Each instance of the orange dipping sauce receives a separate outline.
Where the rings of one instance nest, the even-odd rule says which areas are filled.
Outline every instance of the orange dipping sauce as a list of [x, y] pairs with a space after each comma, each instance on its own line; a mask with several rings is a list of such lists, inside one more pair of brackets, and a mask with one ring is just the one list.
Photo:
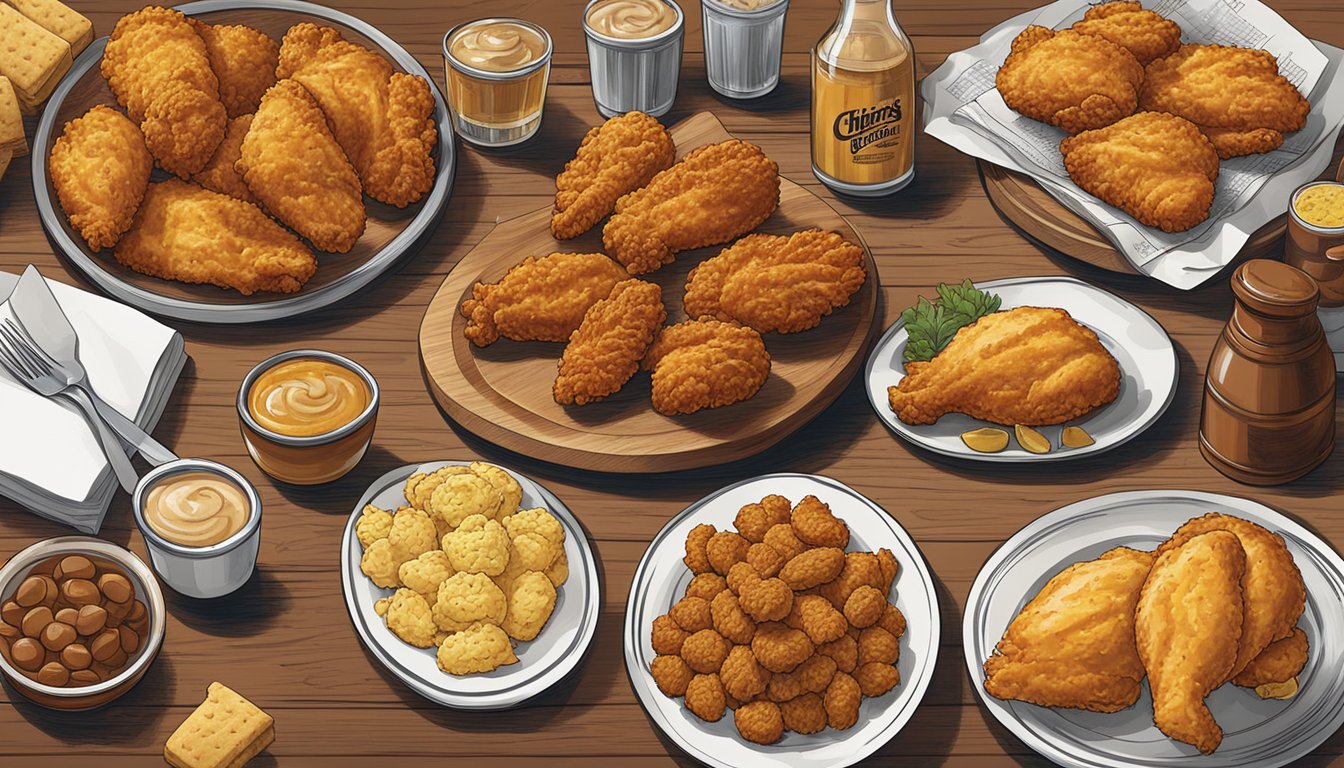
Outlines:
[[373, 394], [362, 376], [353, 370], [327, 360], [312, 358], [297, 358], [279, 363], [262, 373], [253, 383], [248, 395], [248, 410], [258, 426], [277, 434], [294, 437], [307, 437], [329, 433], [356, 420], [371, 404]]

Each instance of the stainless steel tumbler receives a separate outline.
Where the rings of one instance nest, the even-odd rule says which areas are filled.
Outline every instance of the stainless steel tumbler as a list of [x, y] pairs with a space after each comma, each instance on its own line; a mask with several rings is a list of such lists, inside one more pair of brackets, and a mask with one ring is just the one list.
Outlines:
[[676, 12], [676, 23], [668, 29], [643, 39], [618, 38], [603, 34], [588, 24], [588, 10], [604, 0], [591, 0], [585, 8], [583, 25], [586, 38], [594, 100], [599, 111], [604, 117], [613, 117], [634, 110], [642, 111], [653, 116], [660, 116], [670, 111], [676, 95], [684, 38], [684, 12], [673, 0], [662, 0]]
[[702, 0], [704, 47], [708, 83], [716, 92], [732, 98], [747, 99], [762, 96], [773, 90], [779, 83], [783, 35], [789, 0], [777, 0], [758, 3], [753, 0]]

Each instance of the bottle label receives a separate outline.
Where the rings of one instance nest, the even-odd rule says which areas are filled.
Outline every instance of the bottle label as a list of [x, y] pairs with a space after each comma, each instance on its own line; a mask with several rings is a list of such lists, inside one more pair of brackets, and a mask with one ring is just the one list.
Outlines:
[[897, 98], [890, 103], [846, 111], [837, 116], [833, 128], [833, 133], [837, 140], [849, 142], [851, 154], [857, 155], [866, 147], [884, 139], [898, 138], [900, 134], [900, 125], [902, 118], [901, 99]]
[[877, 185], [903, 176], [913, 163], [913, 129], [910, 118], [914, 92], [913, 69], [908, 61], [890, 69], [866, 72], [848, 71], [828, 65], [814, 57], [812, 113], [812, 159], [817, 168], [828, 176], [847, 183]]

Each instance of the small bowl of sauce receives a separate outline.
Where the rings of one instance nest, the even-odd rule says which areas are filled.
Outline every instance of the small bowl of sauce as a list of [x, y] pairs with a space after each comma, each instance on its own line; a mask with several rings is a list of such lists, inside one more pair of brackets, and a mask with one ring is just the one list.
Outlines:
[[136, 522], [146, 541], [151, 563], [161, 578], [173, 589], [190, 597], [209, 598], [230, 594], [246, 583], [255, 568], [260, 539], [262, 505], [255, 489], [238, 471], [204, 459], [181, 459], [157, 467], [142, 478], [132, 498]]
[[236, 399], [242, 433], [250, 455], [261, 469], [279, 481], [299, 485], [312, 485], [334, 481], [349, 472], [363, 457], [372, 438], [379, 402], [379, 389], [371, 373], [353, 361], [337, 354], [315, 350], [294, 350], [276, 355], [257, 365], [245, 376]]
[[1336, 308], [1344, 306], [1344, 184], [1333, 181], [1314, 181], [1306, 184], [1296, 190], [1289, 199], [1287, 235], [1285, 241], [1285, 262], [1307, 273], [1317, 283], [1320, 290], [1320, 306], [1324, 308]]

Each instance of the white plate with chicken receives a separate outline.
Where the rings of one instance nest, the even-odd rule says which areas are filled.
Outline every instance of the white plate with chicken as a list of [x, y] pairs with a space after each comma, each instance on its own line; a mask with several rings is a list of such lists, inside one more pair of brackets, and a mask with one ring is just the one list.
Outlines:
[[881, 420], [900, 437], [927, 450], [947, 456], [990, 462], [1046, 462], [1080, 458], [1113, 449], [1136, 437], [1160, 418], [1175, 396], [1179, 365], [1171, 339], [1159, 323], [1140, 308], [1092, 285], [1068, 277], [1023, 277], [940, 287], [938, 302], [923, 301], [905, 312], [882, 336], [867, 362], [866, 383], [869, 400]]

